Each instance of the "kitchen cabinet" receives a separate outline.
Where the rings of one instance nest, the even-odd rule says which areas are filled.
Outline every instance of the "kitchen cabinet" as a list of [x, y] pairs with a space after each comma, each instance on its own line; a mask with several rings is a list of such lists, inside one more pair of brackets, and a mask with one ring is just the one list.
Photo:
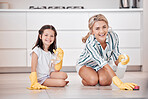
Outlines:
[[41, 26], [45, 25], [46, 24], [51, 24], [59, 30], [82, 30], [87, 29], [88, 13], [84, 12], [85, 13], [77, 12], [68, 12], [65, 11], [61, 12], [28, 12], [27, 15], [27, 30], [37, 30], [41, 28]]
[[17, 49], [19, 50], [6, 49], [4, 50], [0, 50], [0, 67], [23, 67], [27, 65], [26, 62], [27, 61], [26, 58], [26, 50], [21, 50]]
[[[85, 45], [82, 41], [82, 37], [83, 37], [89, 32], [88, 25], [88, 21], [91, 16], [95, 15], [100, 13], [105, 15], [109, 22], [109, 26], [118, 34], [120, 40], [119, 42], [119, 46], [121, 53], [125, 53], [129, 55], [130, 57], [130, 61], [128, 66], [142, 66], [141, 59], [141, 54], [142, 48], [141, 44], [142, 26], [142, 22], [143, 10], [141, 9], [101, 9], [103, 10], [95, 9], [89, 9], [69, 10], [71, 9], [65, 10], [57, 10], [53, 9], [55, 10], [16, 10], [12, 11], [8, 10], [0, 11], [0, 21], [3, 23], [0, 23], [0, 55], [1, 53], [0, 58], [5, 57], [5, 59], [3, 59], [3, 63], [0, 64], [1, 68], [3, 66], [9, 66], [13, 67], [18, 66], [23, 67], [21, 66], [30, 67], [31, 65], [31, 61], [30, 54], [31, 50], [35, 43], [37, 39], [38, 34], [38, 30], [44, 25], [48, 24], [53, 25], [56, 29], [58, 34], [57, 37], [57, 46], [62, 48], [64, 50], [64, 54], [63, 67], [69, 66], [73, 67], [76, 66], [76, 62]], [[19, 53], [16, 58], [14, 58], [14, 62], [9, 61], [8, 63], [6, 60], [14, 57], [17, 52]], [[19, 60], [18, 64], [16, 61], [19, 56]], [[9, 51], [10, 55], [6, 53]], [[16, 15], [12, 15], [13, 12]], [[2, 54], [3, 51], [6, 54]], [[16, 21], [14, 23], [14, 20], [18, 20]]]
[[10, 31], [6, 30], [7, 31], [0, 31], [0, 48], [5, 48], [3, 49], [8, 48], [6, 49], [19, 48], [26, 49], [26, 31], [12, 31], [14, 30]]
[[135, 29], [133, 30], [137, 29], [140, 29], [141, 21], [141, 13], [139, 12], [125, 12], [127, 11], [123, 12], [115, 12], [117, 11], [113, 12], [105, 12], [101, 11], [103, 12], [97, 11], [99, 12], [89, 13], [89, 17], [90, 17], [99, 13], [103, 14], [104, 15], [105, 15], [109, 22], [109, 26], [113, 28], [114, 29]]
[[0, 67], [25, 67], [27, 65], [26, 62], [27, 61], [26, 54], [26, 13], [21, 11], [22, 12], [14, 11], [0, 11]]
[[8, 32], [8, 30], [12, 31], [13, 30], [18, 30], [16, 31], [21, 30], [26, 30], [26, 13], [24, 12], [19, 12], [13, 11], [15, 12], [5, 11], [0, 11], [0, 30], [7, 30]]

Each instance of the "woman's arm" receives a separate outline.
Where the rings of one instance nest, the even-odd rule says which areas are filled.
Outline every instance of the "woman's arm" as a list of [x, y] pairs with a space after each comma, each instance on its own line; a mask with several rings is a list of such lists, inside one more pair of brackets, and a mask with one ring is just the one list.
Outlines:
[[112, 68], [107, 64], [102, 68], [104, 69], [108, 72], [112, 79], [115, 75], [116, 77], [116, 75]]
[[38, 63], [38, 57], [36, 53], [34, 52], [32, 52], [32, 56], [31, 65], [31, 72], [36, 72], [36, 68]]
[[119, 59], [118, 59], [115, 61], [115, 64], [117, 67], [119, 63]]
[[114, 40], [115, 44], [114, 46], [116, 47], [113, 48], [113, 52], [112, 57], [113, 55], [114, 62], [116, 65], [117, 67], [119, 62], [118, 56], [119, 58], [119, 54], [120, 56], [121, 54], [119, 50], [119, 39], [117, 34], [115, 32], [113, 37], [115, 38], [115, 42]]

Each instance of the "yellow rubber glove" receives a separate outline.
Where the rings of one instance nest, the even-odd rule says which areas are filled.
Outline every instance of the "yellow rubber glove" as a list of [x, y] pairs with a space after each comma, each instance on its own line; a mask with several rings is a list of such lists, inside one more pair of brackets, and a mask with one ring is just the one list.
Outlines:
[[35, 72], [31, 72], [30, 76], [29, 76], [31, 83], [31, 87], [27, 89], [33, 90], [37, 89], [35, 90], [44, 89], [49, 89], [49, 88], [38, 83], [37, 78], [37, 73]]
[[121, 55], [117, 58], [119, 59], [119, 64], [121, 62], [122, 65], [126, 65], [129, 61], [129, 56], [127, 55]]
[[63, 60], [64, 52], [61, 48], [57, 48], [55, 51], [53, 48], [53, 52], [56, 54], [57, 51], [58, 53], [57, 57], [60, 58], [61, 61], [57, 64], [55, 64], [55, 68], [54, 66], [55, 70], [59, 70], [62, 69], [62, 64]]
[[116, 76], [115, 75], [112, 79], [113, 83], [119, 88], [122, 90], [133, 90], [134, 87], [138, 85], [134, 83], [124, 83]]

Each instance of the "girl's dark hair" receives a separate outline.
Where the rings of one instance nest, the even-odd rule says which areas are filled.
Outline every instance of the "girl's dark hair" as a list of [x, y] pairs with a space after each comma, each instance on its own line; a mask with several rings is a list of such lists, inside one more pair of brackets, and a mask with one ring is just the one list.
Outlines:
[[55, 32], [54, 36], [55, 36], [54, 42], [52, 43], [48, 49], [48, 52], [49, 50], [52, 54], [53, 53], [53, 49], [56, 49], [57, 48], [56, 43], [56, 39], [57, 33], [55, 28], [51, 25], [46, 25], [42, 26], [40, 30], [38, 32], [38, 36], [35, 46], [31, 49], [33, 49], [37, 46], [44, 50], [43, 47], [43, 43], [39, 36], [41, 35], [41, 38], [45, 29], [50, 29], [54, 31]]

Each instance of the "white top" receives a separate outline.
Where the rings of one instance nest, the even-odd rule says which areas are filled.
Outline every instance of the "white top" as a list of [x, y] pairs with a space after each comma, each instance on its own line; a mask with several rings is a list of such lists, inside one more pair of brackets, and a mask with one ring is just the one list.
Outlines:
[[32, 56], [32, 52], [35, 52], [37, 54], [38, 58], [38, 62], [36, 70], [37, 72], [37, 79], [39, 79], [48, 75], [50, 75], [51, 71], [55, 71], [53, 70], [55, 69], [51, 68], [51, 60], [53, 57], [53, 56], [50, 51], [46, 52], [39, 47], [35, 47], [32, 51], [30, 55]]

